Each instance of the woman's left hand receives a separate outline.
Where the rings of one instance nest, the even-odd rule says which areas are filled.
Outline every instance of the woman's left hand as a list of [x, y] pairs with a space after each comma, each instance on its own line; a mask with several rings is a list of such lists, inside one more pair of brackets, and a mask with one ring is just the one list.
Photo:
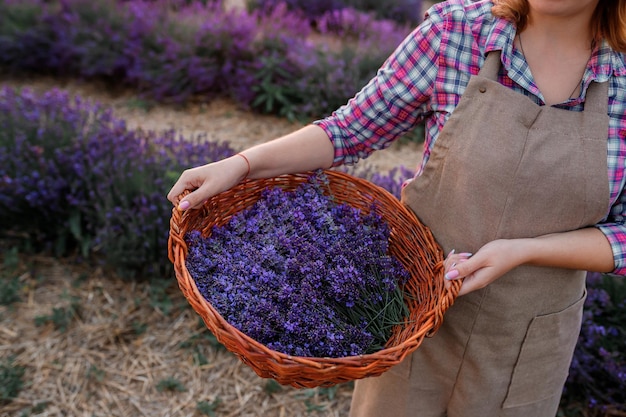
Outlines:
[[472, 255], [465, 253], [454, 253], [449, 254], [444, 263], [444, 269], [446, 280], [464, 279], [459, 294], [460, 296], [485, 287], [509, 271], [523, 263], [522, 257], [516, 244], [516, 240], [506, 240], [503, 239], [490, 242], [483, 246], [479, 251]]
[[463, 295], [475, 290], [485, 287], [506, 273], [518, 266], [525, 264], [548, 267], [563, 268], [599, 272], [612, 272], [615, 268], [612, 249], [609, 241], [601, 230], [595, 227], [585, 228], [566, 232], [549, 234], [532, 238], [506, 239], [495, 240], [488, 243], [481, 248], [472, 256], [468, 254], [449, 254], [444, 263], [444, 269], [447, 280], [464, 279], [459, 294]]

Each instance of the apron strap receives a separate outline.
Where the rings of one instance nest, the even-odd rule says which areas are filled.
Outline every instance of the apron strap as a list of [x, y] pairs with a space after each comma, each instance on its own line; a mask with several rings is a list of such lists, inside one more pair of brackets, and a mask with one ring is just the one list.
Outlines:
[[498, 75], [501, 65], [501, 51], [499, 50], [495, 51], [488, 53], [478, 75], [494, 81], [498, 81]]
[[[608, 82], [599, 83], [597, 82], [591, 82], [586, 91], [585, 106], [584, 110], [607, 115], [608, 113]], [[487, 54], [483, 65], [479, 71], [478, 75], [494, 81], [498, 81], [498, 75], [501, 65], [501, 50], [495, 50]]]
[[608, 91], [609, 83], [608, 81], [601, 83], [593, 81], [588, 87], [586, 92], [584, 110], [605, 115], [608, 115]]

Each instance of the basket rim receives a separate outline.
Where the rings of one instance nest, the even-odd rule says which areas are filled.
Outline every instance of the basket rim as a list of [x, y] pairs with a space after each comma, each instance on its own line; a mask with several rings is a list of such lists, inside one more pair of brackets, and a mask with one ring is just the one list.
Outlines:
[[[186, 266], [187, 247], [184, 236], [193, 216], [198, 217], [211, 206], [213, 200], [227, 193], [235, 195], [240, 192], [244, 192], [254, 185], [278, 185], [281, 181], [294, 182], [300, 181], [319, 171], [309, 171], [263, 179], [249, 179], [231, 189], [217, 195], [205, 202], [201, 209], [182, 212], [173, 207], [168, 244], [168, 256], [173, 264], [179, 287], [192, 307], [202, 318], [206, 326], [227, 349], [235, 354], [245, 363], [251, 366], [261, 377], [271, 377], [282, 383], [300, 387], [310, 387], [332, 384], [335, 380], [339, 381], [343, 377], [335, 375], [335, 379], [326, 379], [329, 373], [340, 368], [358, 368], [364, 371], [363, 376], [351, 377], [345, 380], [358, 379], [367, 376], [378, 375], [401, 361], [409, 354], [418, 348], [424, 338], [432, 336], [441, 324], [444, 312], [453, 304], [461, 285], [461, 281], [453, 281], [446, 287], [443, 283], [443, 252], [427, 227], [423, 225], [411, 209], [385, 189], [364, 179], [342, 172], [331, 170], [322, 170], [330, 181], [347, 181], [364, 186], [375, 195], [398, 205], [397, 209], [421, 227], [421, 231], [435, 248], [432, 258], [435, 286], [438, 292], [436, 307], [419, 316], [427, 325], [422, 325], [419, 329], [396, 345], [388, 346], [376, 352], [355, 356], [335, 357], [316, 357], [296, 356], [273, 350], [250, 337], [229, 323], [221, 315], [200, 292]], [[318, 370], [322, 379], [315, 381], [300, 381], [292, 375], [286, 380], [263, 366], [266, 361], [272, 365], [267, 368], [293, 367], [302, 366]], [[259, 352], [261, 357], [249, 358], [251, 348]], [[384, 369], [374, 369], [373, 364], [381, 362]]]

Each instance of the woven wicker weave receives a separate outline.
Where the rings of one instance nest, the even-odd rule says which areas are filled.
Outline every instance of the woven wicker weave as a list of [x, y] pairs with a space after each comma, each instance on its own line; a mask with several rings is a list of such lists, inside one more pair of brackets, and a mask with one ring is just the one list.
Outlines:
[[200, 209], [181, 212], [176, 209], [172, 211], [168, 255], [173, 264], [180, 289], [193, 308], [202, 318], [209, 329], [226, 348], [235, 354], [261, 377], [274, 379], [281, 384], [302, 388], [332, 385], [362, 378], [379, 375], [400, 362], [405, 356], [418, 348], [424, 338], [435, 333], [442, 321], [444, 312], [452, 305], [460, 287], [460, 282], [454, 282], [450, 289], [444, 288], [442, 251], [429, 231], [406, 206], [384, 189], [362, 179], [340, 172], [326, 171], [331, 192], [336, 200], [368, 212], [375, 201], [377, 213], [391, 226], [390, 251], [408, 270], [411, 277], [405, 288], [410, 315], [409, 320], [403, 326], [397, 326], [385, 349], [372, 354], [339, 358], [325, 358], [295, 357], [272, 350], [250, 338], [224, 320], [221, 316], [199, 292], [185, 265], [188, 250], [184, 237], [189, 231], [200, 230], [206, 237], [214, 225], [225, 225], [234, 214], [254, 204], [260, 198], [263, 188], [277, 186], [290, 191], [307, 180], [312, 173], [295, 174], [260, 180], [249, 180], [208, 200]]

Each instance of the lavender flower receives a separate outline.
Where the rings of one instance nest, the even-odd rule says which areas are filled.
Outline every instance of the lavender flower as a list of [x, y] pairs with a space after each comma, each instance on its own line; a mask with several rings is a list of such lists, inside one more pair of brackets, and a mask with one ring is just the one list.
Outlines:
[[381, 349], [389, 339], [393, 326], [402, 322], [408, 313], [401, 289], [409, 274], [396, 259], [388, 255], [389, 226], [373, 210], [368, 214], [344, 204], [337, 204], [323, 193], [323, 174], [318, 174], [293, 191], [288, 192], [278, 188], [265, 189], [257, 203], [232, 217], [227, 225], [213, 228], [210, 237], [204, 239], [198, 231], [192, 231], [186, 237], [189, 247], [187, 267], [204, 297], [236, 328], [272, 349], [291, 355], [317, 357], [341, 357], [365, 354]]

